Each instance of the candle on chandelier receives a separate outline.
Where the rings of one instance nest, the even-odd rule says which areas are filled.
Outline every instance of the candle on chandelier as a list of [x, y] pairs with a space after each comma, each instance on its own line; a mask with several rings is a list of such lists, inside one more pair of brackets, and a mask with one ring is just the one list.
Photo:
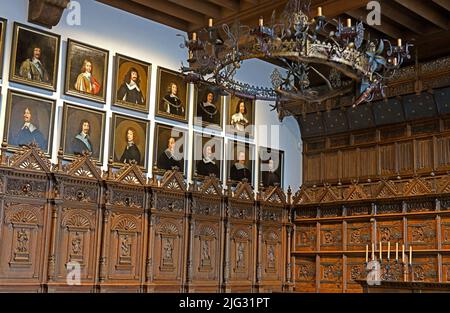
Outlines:
[[397, 262], [398, 260], [398, 242], [396, 242], [396, 258], [395, 258]]
[[382, 243], [380, 240], [379, 247], [379, 258], [381, 262], [382, 259]]
[[197, 34], [195, 31], [192, 35], [192, 40], [195, 41], [197, 40]]
[[351, 18], [348, 18], [347, 21], [347, 27], [352, 27]]
[[397, 66], [398, 64], [398, 62], [397, 57], [394, 57], [393, 60], [393, 65]]
[[397, 46], [400, 47], [402, 46], [402, 39], [400, 38], [398, 38], [397, 42]]
[[410, 246], [409, 249], [409, 264], [412, 265], [412, 246]]
[[259, 20], [259, 25], [261, 28], [264, 24], [264, 21], [262, 17], [260, 17]]
[[372, 245], [372, 261], [376, 260], [375, 259], [375, 252], [374, 249], [375, 251], [375, 246], [373, 242]]
[[322, 7], [319, 6], [317, 9], [317, 16], [320, 16], [318, 17], [322, 16]]
[[209, 18], [208, 22], [208, 26], [211, 27], [213, 27], [213, 19], [211, 18]]
[[405, 261], [405, 247], [403, 243], [402, 245], [402, 262], [404, 265]]
[[389, 240], [388, 245], [388, 253], [387, 251], [388, 255], [387, 253], [387, 259], [390, 260], [390, 251], [391, 245]]
[[367, 244], [366, 247], [366, 259], [365, 257], [366, 263], [368, 263], [368, 257], [369, 249]]

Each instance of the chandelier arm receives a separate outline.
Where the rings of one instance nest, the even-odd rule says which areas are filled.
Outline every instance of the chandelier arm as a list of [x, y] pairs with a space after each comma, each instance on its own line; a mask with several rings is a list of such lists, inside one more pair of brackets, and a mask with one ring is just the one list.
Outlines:
[[310, 96], [300, 93], [294, 93], [278, 89], [276, 91], [282, 101], [291, 100], [299, 100], [308, 102], [313, 103], [321, 103], [331, 98], [344, 95], [352, 91], [354, 87], [353, 84], [349, 84], [349, 85], [344, 87], [324, 94], [320, 96]]
[[326, 83], [330, 91], [331, 90], [335, 90], [332, 87], [331, 83], [330, 82], [325, 76], [312, 66], [309, 67], [312, 69], [313, 69], [313, 71], [317, 73]]

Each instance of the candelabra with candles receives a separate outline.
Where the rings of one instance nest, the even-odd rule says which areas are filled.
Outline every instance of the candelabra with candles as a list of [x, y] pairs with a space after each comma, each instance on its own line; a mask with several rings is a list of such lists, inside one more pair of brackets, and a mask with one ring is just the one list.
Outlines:
[[[380, 242], [378, 251], [379, 255], [379, 259], [377, 261], [376, 256], [375, 245], [376, 244], [372, 243], [372, 249], [371, 262], [378, 262], [380, 267], [379, 269], [381, 272], [384, 266], [385, 270], [380, 276], [380, 281], [391, 281], [396, 280], [395, 267], [400, 266], [400, 273], [403, 274], [403, 281], [408, 281], [408, 276], [409, 276], [412, 275], [412, 254], [413, 250], [411, 244], [409, 247], [409, 259], [405, 253], [405, 244], [402, 245], [402, 258], [400, 263], [399, 256], [399, 245], [397, 241], [396, 245], [395, 254], [395, 259], [393, 262], [391, 259], [391, 242], [387, 242], [387, 254], [385, 259], [383, 259], [383, 247], [382, 242]], [[369, 262], [369, 247], [370, 246], [366, 245], [366, 258], [364, 264], [367, 272], [371, 272], [377, 268], [368, 268]], [[411, 282], [414, 278], [411, 276]]]

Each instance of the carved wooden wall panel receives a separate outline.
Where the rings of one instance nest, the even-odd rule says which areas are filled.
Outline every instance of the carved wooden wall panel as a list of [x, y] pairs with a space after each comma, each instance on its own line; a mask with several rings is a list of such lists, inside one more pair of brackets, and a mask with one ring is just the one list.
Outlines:
[[326, 256], [320, 258], [320, 270], [319, 274], [320, 280], [320, 291], [333, 292], [343, 292], [343, 275], [344, 277], [342, 258], [340, 257], [324, 257]]
[[414, 164], [414, 159], [413, 142], [411, 141], [407, 141], [405, 142], [400, 142], [399, 141], [397, 150], [398, 160], [398, 172], [401, 174], [409, 174], [413, 170]]
[[433, 139], [424, 139], [416, 141], [416, 168], [419, 172], [423, 172], [430, 173], [434, 167], [434, 158], [433, 143]]
[[450, 282], [450, 255], [444, 255], [442, 258], [442, 281], [445, 282]]
[[387, 144], [389, 145], [384, 145], [380, 147], [380, 157], [381, 175], [391, 175], [395, 174], [397, 170], [396, 165], [396, 156], [395, 145], [391, 144]]
[[[358, 177], [358, 171], [359, 163], [358, 154], [356, 150], [342, 150], [342, 165], [341, 170], [342, 174], [341, 175], [342, 179], [352, 179]], [[337, 162], [332, 165], [338, 169], [340, 168], [335, 164], [339, 164]]]
[[338, 152], [333, 152], [331, 153], [326, 153], [324, 156], [324, 179], [327, 180], [335, 180], [339, 178], [339, 167], [335, 165], [339, 163], [339, 156]]
[[436, 224], [436, 220], [433, 218], [421, 218], [419, 219], [408, 219], [407, 223], [408, 235], [408, 241], [412, 244], [414, 248], [419, 249], [433, 249], [437, 248]]
[[295, 291], [300, 292], [316, 292], [316, 262], [315, 257], [306, 256], [304, 257], [295, 257], [295, 268], [294, 275], [295, 287]]
[[377, 221], [376, 234], [376, 238], [377, 242], [381, 242], [386, 245], [389, 241], [395, 245], [395, 242], [399, 242], [399, 244], [403, 244], [403, 221], [400, 219], [384, 219], [384, 218]]
[[359, 176], [362, 177], [372, 177], [377, 175], [378, 173], [378, 163], [377, 150], [374, 146], [370, 148], [361, 148], [359, 151], [360, 158], [359, 163]]
[[335, 251], [342, 250], [343, 246], [343, 240], [342, 223], [322, 223], [320, 226], [320, 251]]
[[317, 236], [316, 223], [311, 223], [309, 224], [299, 224], [296, 226], [295, 249], [298, 251], [315, 251], [316, 249]]
[[436, 256], [419, 256], [414, 259], [413, 264], [413, 268], [412, 273], [414, 281], [423, 282], [434, 282], [438, 281], [438, 262]]
[[320, 153], [318, 154], [312, 154], [305, 158], [305, 164], [303, 174], [304, 172], [305, 177], [305, 181], [312, 182], [316, 182], [320, 181], [322, 177], [321, 172], [322, 161], [321, 160], [321, 155]]
[[367, 271], [366, 267], [364, 263], [365, 259], [361, 257], [352, 256], [348, 256], [346, 264], [346, 292], [362, 292], [362, 288], [360, 284], [355, 281], [360, 280], [366, 279], [367, 275]]
[[450, 216], [443, 216], [441, 220], [441, 237], [442, 249], [450, 249]]
[[371, 240], [371, 236], [372, 226], [369, 220], [363, 221], [359, 220], [356, 222], [347, 222], [347, 238], [346, 242], [347, 242], [346, 246], [348, 251], [356, 250], [360, 250], [365, 249], [365, 246], [370, 244]]

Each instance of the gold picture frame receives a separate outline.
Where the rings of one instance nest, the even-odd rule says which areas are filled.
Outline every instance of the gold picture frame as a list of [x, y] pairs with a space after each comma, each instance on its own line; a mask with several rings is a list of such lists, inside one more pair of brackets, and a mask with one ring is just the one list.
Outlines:
[[15, 22], [12, 42], [10, 74], [9, 80], [13, 82], [44, 89], [52, 91], [56, 91], [58, 76], [60, 45], [60, 35], [45, 31], [19, 23]]
[[101, 103], [106, 103], [109, 54], [108, 50], [102, 49], [70, 39], [68, 39], [67, 44], [66, 62], [64, 92], [67, 95], [94, 101]]
[[[187, 172], [187, 166], [188, 134], [187, 130], [177, 127], [158, 123], [155, 128], [154, 149], [154, 157], [153, 161], [156, 168], [156, 173], [161, 174], [168, 170], [171, 170], [176, 165], [185, 176]], [[165, 153], [169, 146], [172, 137], [174, 140], [173, 145], [174, 157], [172, 158]]]
[[149, 121], [117, 113], [113, 113], [111, 122], [110, 149], [109, 153], [113, 160], [113, 166], [120, 167], [127, 163], [134, 161], [145, 171], [147, 170], [148, 150], [150, 123]]
[[[158, 67], [157, 74], [157, 86], [155, 110], [155, 114], [156, 116], [174, 120], [186, 123], [188, 122], [189, 102], [189, 98], [190, 84], [185, 82], [184, 81], [184, 75], [175, 71], [160, 67]], [[172, 97], [171, 96], [175, 89], [177, 94]], [[176, 88], [173, 87], [175, 84]]]
[[63, 110], [62, 130], [61, 137], [60, 146], [63, 150], [63, 154], [65, 159], [73, 160], [77, 156], [81, 155], [85, 152], [90, 153], [93, 160], [100, 164], [103, 162], [104, 148], [104, 138], [106, 119], [106, 112], [104, 111], [88, 108], [65, 102], [64, 101]]
[[0, 17], [0, 79], [4, 78], [3, 77], [3, 63], [4, 53], [5, 41], [5, 37], [7, 26], [7, 20], [3, 18]]
[[[228, 98], [228, 109], [226, 125], [226, 131], [228, 134], [235, 135], [247, 138], [254, 138], [255, 114], [255, 99], [248, 98], [244, 97], [240, 97], [235, 95], [229, 95]], [[242, 102], [244, 105], [244, 113], [240, 112], [240, 105]]]
[[223, 119], [224, 97], [221, 93], [220, 89], [209, 84], [202, 83], [195, 87], [194, 106], [194, 124], [211, 129], [222, 131], [223, 127]]
[[149, 113], [149, 103], [151, 76], [152, 64], [119, 54], [116, 54], [115, 61], [113, 97], [113, 104], [116, 106], [125, 108], [145, 113]]
[[14, 90], [8, 90], [6, 113], [6, 117], [4, 129], [4, 136], [8, 144], [8, 151], [17, 151], [22, 146], [29, 145], [34, 142], [46, 155], [50, 157], [52, 153], [54, 122], [56, 106], [56, 100], [42, 97]]
[[[198, 132], [194, 132], [193, 146], [192, 177], [198, 177], [202, 178], [207, 177], [211, 174], [213, 174], [222, 181], [223, 175], [224, 142], [224, 138], [222, 137]], [[210, 151], [207, 151], [207, 146], [210, 146]], [[210, 153], [212, 154], [210, 156], [206, 155]]]

